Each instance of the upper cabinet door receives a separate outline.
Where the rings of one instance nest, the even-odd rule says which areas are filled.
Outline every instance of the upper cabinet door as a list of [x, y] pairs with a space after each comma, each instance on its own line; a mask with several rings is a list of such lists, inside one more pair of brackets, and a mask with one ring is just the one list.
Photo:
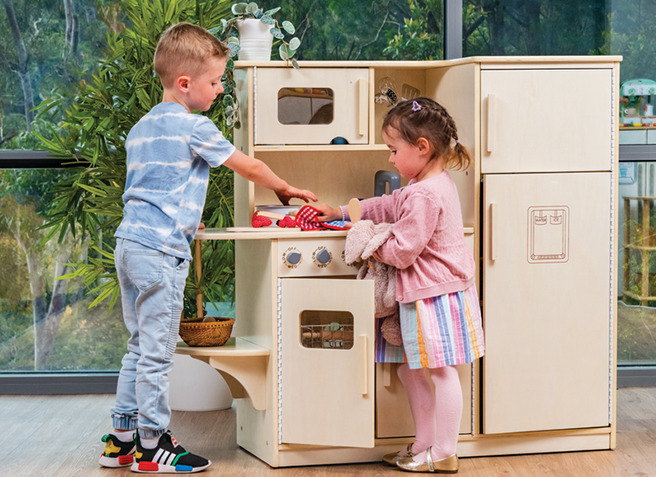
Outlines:
[[255, 88], [254, 108], [255, 120], [254, 137], [257, 145], [308, 144], [326, 145], [335, 140], [337, 144], [367, 144], [369, 140], [368, 129], [369, 81], [369, 71], [365, 68], [304, 68], [299, 69], [289, 68], [257, 68], [254, 75]]
[[481, 169], [483, 173], [522, 172], [541, 172], [608, 171], [612, 169], [612, 147], [614, 116], [613, 69], [607, 69], [539, 69], [528, 70], [482, 70], [481, 75]]

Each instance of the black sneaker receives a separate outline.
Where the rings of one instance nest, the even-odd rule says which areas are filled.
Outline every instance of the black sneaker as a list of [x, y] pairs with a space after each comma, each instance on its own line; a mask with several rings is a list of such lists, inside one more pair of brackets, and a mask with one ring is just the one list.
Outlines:
[[138, 434], [136, 440], [136, 446], [135, 461], [130, 469], [134, 472], [149, 473], [189, 473], [198, 472], [203, 470], [210, 466], [211, 462], [206, 459], [186, 451], [173, 437], [170, 431], [168, 431], [160, 437], [157, 446], [153, 449], [148, 449], [142, 448]]
[[102, 440], [105, 444], [104, 451], [100, 458], [99, 463], [101, 466], [114, 468], [127, 466], [132, 464], [134, 460], [135, 446], [135, 441], [126, 442], [122, 442], [114, 434], [107, 434], [102, 437]]

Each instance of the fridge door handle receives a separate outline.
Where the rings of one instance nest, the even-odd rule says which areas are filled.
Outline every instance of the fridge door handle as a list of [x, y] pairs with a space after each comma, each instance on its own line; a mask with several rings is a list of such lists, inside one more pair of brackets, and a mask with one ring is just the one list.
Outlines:
[[496, 224], [498, 217], [498, 211], [497, 207], [495, 203], [490, 203], [489, 214], [490, 214], [489, 218], [490, 226], [489, 224], [490, 246], [490, 260], [495, 261], [497, 257], [497, 251], [495, 245], [495, 230]]
[[358, 338], [359, 361], [360, 377], [360, 391], [362, 395], [368, 395], [368, 375], [369, 371], [368, 366], [368, 337], [365, 335], [359, 335]]
[[489, 94], [487, 100], [488, 105], [487, 114], [487, 135], [486, 148], [488, 153], [492, 153], [494, 151], [496, 144], [496, 131], [497, 105], [496, 96], [493, 94]]
[[363, 136], [367, 133], [368, 117], [368, 104], [367, 100], [368, 96], [368, 82], [364, 79], [359, 79], [357, 82], [357, 93], [358, 95], [357, 102], [359, 106], [357, 121], [358, 121], [357, 132], [359, 136]]

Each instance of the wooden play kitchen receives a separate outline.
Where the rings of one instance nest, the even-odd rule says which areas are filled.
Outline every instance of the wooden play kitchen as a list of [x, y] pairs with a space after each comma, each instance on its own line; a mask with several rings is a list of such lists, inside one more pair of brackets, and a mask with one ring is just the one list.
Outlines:
[[[380, 131], [384, 115], [393, 101], [422, 94], [443, 103], [457, 122], [461, 140], [475, 159], [469, 170], [453, 173], [460, 195], [466, 236], [477, 259], [477, 277], [483, 314], [487, 353], [481, 362], [459, 368], [465, 402], [458, 453], [467, 456], [611, 449], [615, 444], [616, 223], [619, 57], [479, 57], [450, 61], [394, 62], [302, 62], [299, 71], [277, 62], [236, 63], [242, 129], [235, 130], [235, 143], [241, 150], [260, 159], [293, 184], [313, 190], [322, 201], [335, 205], [372, 196], [376, 171], [393, 171]], [[353, 279], [357, 270], [342, 259], [346, 231], [309, 231], [276, 227], [252, 228], [250, 220], [257, 206], [277, 203], [274, 194], [239, 177], [235, 179], [235, 228], [224, 230], [207, 230], [197, 235], [197, 240], [236, 240], [236, 320], [232, 338], [222, 347], [179, 347], [176, 351], [206, 361], [224, 376], [236, 400], [237, 444], [273, 467], [375, 461], [413, 441], [414, 424], [394, 365], [374, 362], [375, 333], [373, 282]]]

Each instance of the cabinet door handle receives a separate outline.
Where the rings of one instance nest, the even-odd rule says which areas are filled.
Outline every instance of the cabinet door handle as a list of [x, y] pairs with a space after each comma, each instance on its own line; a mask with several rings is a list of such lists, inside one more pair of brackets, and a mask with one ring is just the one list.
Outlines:
[[490, 260], [495, 262], [497, 255], [495, 244], [495, 229], [497, 220], [497, 216], [498, 212], [496, 204], [490, 202], [490, 215], [489, 219], [490, 223], [489, 229], [490, 233]]
[[357, 92], [358, 96], [357, 101], [358, 106], [357, 117], [357, 132], [359, 136], [363, 136], [367, 133], [368, 123], [368, 81], [360, 78], [357, 82]]
[[487, 144], [486, 148], [488, 153], [492, 153], [496, 145], [496, 118], [497, 114], [496, 97], [494, 94], [489, 94], [488, 97], [487, 124]]
[[368, 395], [368, 337], [365, 335], [359, 335], [358, 338], [359, 359], [360, 378], [360, 391], [362, 395]]
[[391, 387], [391, 363], [387, 362], [384, 362], [382, 368], [382, 376], [383, 386], [388, 388]]

